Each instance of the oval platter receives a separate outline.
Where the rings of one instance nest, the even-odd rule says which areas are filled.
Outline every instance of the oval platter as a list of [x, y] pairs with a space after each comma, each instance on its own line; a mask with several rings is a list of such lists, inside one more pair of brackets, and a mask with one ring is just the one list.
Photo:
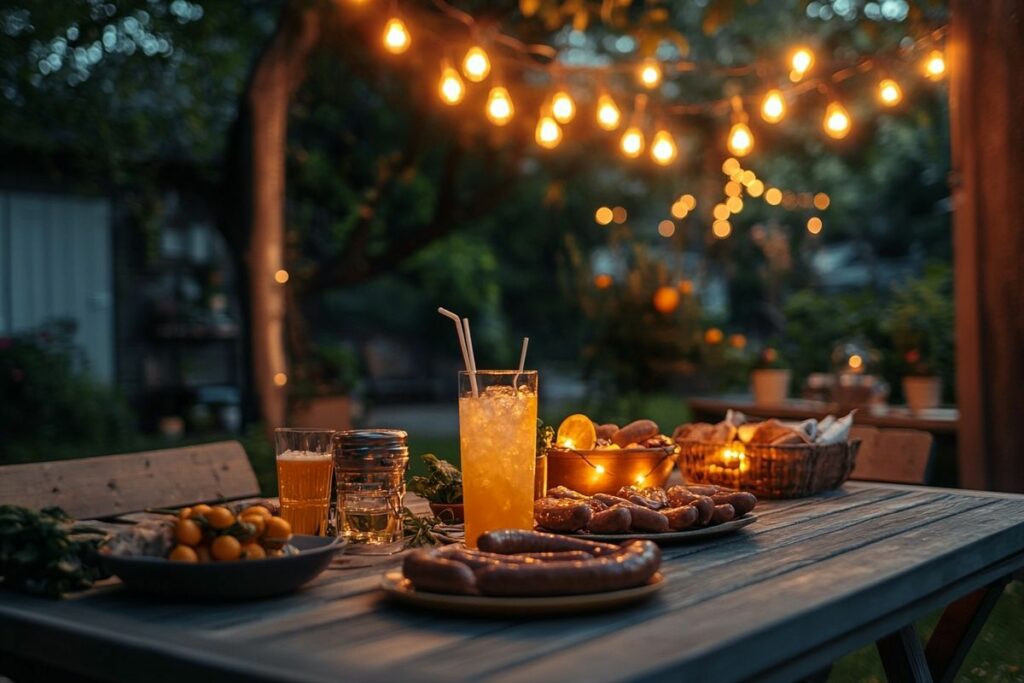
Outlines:
[[683, 543], [689, 541], [696, 541], [732, 533], [751, 524], [757, 520], [757, 514], [749, 513], [744, 516], [718, 525], [687, 530], [656, 533], [639, 533], [629, 532], [621, 534], [596, 534], [590, 533], [566, 534], [574, 537], [597, 541], [610, 542], [622, 542], [637, 539], [649, 540], [662, 544]]

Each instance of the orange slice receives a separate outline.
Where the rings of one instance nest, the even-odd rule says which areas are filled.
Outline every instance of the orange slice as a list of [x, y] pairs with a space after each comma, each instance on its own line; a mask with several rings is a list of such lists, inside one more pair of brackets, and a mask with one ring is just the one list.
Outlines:
[[594, 448], [597, 440], [596, 429], [593, 423], [588, 416], [581, 414], [574, 414], [564, 419], [560, 425], [557, 432], [556, 444], [562, 447], [580, 450], [590, 450]]

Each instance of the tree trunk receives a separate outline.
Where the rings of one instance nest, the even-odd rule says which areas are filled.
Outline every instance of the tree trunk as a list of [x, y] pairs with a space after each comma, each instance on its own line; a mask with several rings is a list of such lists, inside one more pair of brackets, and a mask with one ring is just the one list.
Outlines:
[[284, 268], [285, 173], [288, 110], [291, 99], [304, 78], [306, 64], [320, 37], [320, 16], [311, 4], [293, 0], [284, 8], [274, 35], [257, 63], [246, 95], [251, 117], [251, 235], [248, 255], [251, 314], [251, 346], [254, 387], [257, 393], [262, 417], [268, 430], [285, 424], [287, 408], [286, 386], [288, 371], [284, 340], [285, 292], [275, 278], [276, 271]]
[[953, 165], [954, 236], [958, 404], [961, 413], [958, 452], [961, 486], [1024, 492], [1024, 423], [1021, 419], [1024, 402], [1024, 214], [1024, 194], [1018, 186], [1024, 174], [1024, 82], [1024, 0], [952, 0], [952, 32], [948, 44], [951, 81], [951, 134]]

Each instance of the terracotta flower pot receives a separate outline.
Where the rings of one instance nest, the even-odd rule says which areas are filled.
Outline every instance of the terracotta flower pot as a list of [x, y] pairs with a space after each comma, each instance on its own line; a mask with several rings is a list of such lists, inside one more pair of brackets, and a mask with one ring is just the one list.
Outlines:
[[436, 503], [430, 502], [429, 507], [433, 515], [445, 523], [452, 524], [464, 523], [464, 507], [462, 503]]
[[788, 369], [756, 369], [751, 372], [750, 379], [751, 390], [753, 395], [754, 403], [761, 406], [773, 406], [781, 404], [787, 397], [792, 372]]
[[942, 383], [941, 377], [935, 376], [907, 376], [902, 379], [904, 395], [907, 406], [913, 411], [917, 412], [938, 407], [941, 403]]

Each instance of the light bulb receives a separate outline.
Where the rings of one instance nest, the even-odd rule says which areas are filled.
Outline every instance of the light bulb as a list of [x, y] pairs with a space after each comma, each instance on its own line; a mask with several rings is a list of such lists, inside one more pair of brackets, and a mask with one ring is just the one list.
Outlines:
[[714, 235], [720, 239], [726, 239], [731, 233], [731, 225], [729, 221], [724, 219], [714, 221], [712, 226]]
[[933, 50], [928, 56], [925, 61], [924, 69], [926, 77], [932, 80], [938, 80], [944, 77], [946, 70], [946, 63], [942, 52], [938, 50]]
[[620, 142], [620, 146], [623, 153], [630, 158], [636, 158], [642, 153], [645, 145], [645, 141], [643, 133], [636, 127], [630, 127], [624, 133]]
[[402, 54], [408, 49], [411, 43], [411, 37], [405, 24], [399, 17], [392, 17], [386, 24], [383, 36], [384, 47], [390, 52], [394, 54]]
[[596, 465], [594, 469], [599, 474], [604, 474], [606, 470], [602, 465]]
[[745, 123], [739, 122], [733, 125], [729, 134], [727, 144], [729, 151], [734, 155], [738, 157], [746, 156], [752, 150], [754, 143], [754, 138], [750, 129]]
[[644, 60], [640, 67], [639, 76], [642, 85], [650, 89], [657, 87], [661, 83], [662, 77], [662, 68], [660, 64], [656, 59], [649, 58]]
[[445, 103], [449, 105], [455, 105], [461, 102], [465, 95], [465, 85], [457, 70], [447, 64], [442, 70], [442, 73], [438, 88], [440, 98]]
[[563, 124], [567, 124], [573, 120], [576, 112], [576, 106], [574, 100], [568, 92], [564, 91], [559, 91], [553, 96], [551, 104], [552, 115], [557, 122]]
[[[807, 230], [812, 234], [818, 234], [822, 231], [823, 224], [822, 220], [818, 216], [813, 216], [808, 219], [807, 226]], [[851, 360], [852, 363], [852, 357]]]
[[538, 121], [535, 132], [535, 138], [537, 143], [542, 147], [549, 149], [556, 147], [560, 142], [562, 138], [562, 132], [561, 128], [554, 118], [547, 116], [543, 116]]
[[651, 145], [651, 155], [653, 160], [660, 165], [666, 166], [676, 159], [678, 152], [677, 146], [671, 135], [666, 130], [661, 130], [656, 133]]
[[620, 125], [621, 117], [621, 113], [614, 100], [608, 95], [601, 95], [598, 100], [597, 114], [596, 115], [598, 125], [603, 129], [609, 131], [614, 130]]
[[761, 116], [767, 122], [772, 123], [776, 123], [782, 120], [786, 112], [786, 104], [782, 92], [774, 88], [768, 92], [762, 100], [761, 109]]
[[792, 68], [791, 79], [795, 81], [800, 79], [810, 70], [813, 65], [815, 60], [813, 52], [807, 48], [802, 47], [794, 51], [791, 56], [790, 63]]
[[506, 124], [512, 119], [514, 112], [514, 107], [507, 88], [502, 87], [493, 87], [490, 91], [486, 106], [486, 115], [491, 122], [496, 125], [502, 126]]
[[902, 90], [896, 81], [892, 79], [884, 79], [879, 83], [878, 90], [878, 97], [881, 103], [886, 106], [894, 106], [902, 100], [903, 96]]
[[614, 215], [612, 209], [606, 206], [600, 206], [595, 212], [595, 221], [600, 225], [607, 225], [612, 222]]
[[481, 82], [488, 76], [491, 66], [489, 58], [486, 52], [480, 46], [472, 46], [466, 53], [463, 60], [462, 67], [463, 72], [468, 80], [472, 82]]
[[851, 119], [846, 109], [839, 102], [831, 102], [827, 108], [823, 120], [823, 128], [828, 135], [836, 139], [841, 139], [846, 137], [850, 131], [851, 125]]
[[768, 188], [764, 193], [765, 202], [773, 206], [779, 205], [782, 200], [782, 192], [777, 188]]

